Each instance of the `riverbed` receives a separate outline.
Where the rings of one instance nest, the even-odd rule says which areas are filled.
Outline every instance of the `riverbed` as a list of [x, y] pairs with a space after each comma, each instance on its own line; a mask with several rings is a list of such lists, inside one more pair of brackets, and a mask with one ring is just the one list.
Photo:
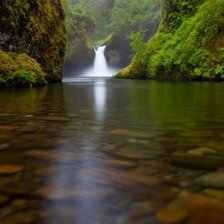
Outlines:
[[31, 223], [52, 224], [113, 224], [196, 223], [224, 223], [224, 218], [221, 214], [224, 210], [224, 172], [224, 83], [194, 82], [161, 82], [141, 80], [119, 80], [107, 78], [86, 78], [68, 80], [63, 83], [49, 85], [43, 88], [11, 90], [1, 90], [0, 99], [0, 223], [5, 224]]

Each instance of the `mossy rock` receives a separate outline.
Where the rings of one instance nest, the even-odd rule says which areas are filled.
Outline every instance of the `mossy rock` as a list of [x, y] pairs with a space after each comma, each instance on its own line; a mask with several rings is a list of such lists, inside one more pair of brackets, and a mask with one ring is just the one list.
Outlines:
[[[25, 53], [36, 60], [41, 66], [45, 73], [47, 74], [46, 79], [50, 81], [60, 81], [62, 77], [63, 62], [64, 54], [67, 38], [64, 20], [65, 19], [64, 12], [61, 6], [60, 0], [17, 0], [0, 0], [0, 48], [4, 51], [9, 52], [15, 52], [12, 58], [15, 58], [17, 53], [21, 54]], [[13, 65], [8, 67], [13, 70]]]
[[11, 57], [12, 53], [7, 53], [0, 50], [0, 87], [23, 87], [42, 86], [47, 84], [46, 80], [45, 79], [45, 74], [40, 66], [35, 59], [32, 58], [25, 54], [20, 54], [15, 57], [15, 56]]

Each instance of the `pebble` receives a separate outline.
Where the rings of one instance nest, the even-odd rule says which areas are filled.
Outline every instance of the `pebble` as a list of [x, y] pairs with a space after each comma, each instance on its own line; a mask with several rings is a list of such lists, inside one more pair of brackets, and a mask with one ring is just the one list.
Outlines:
[[105, 163], [115, 166], [117, 166], [125, 168], [132, 168], [136, 166], [136, 164], [130, 161], [123, 160], [107, 159], [109, 160], [105, 160]]
[[8, 143], [2, 143], [4, 144], [0, 144], [0, 151], [6, 150], [6, 149], [10, 148], [11, 145]]
[[171, 157], [170, 159], [172, 164], [189, 168], [193, 168], [209, 170], [216, 170], [220, 167], [223, 167], [224, 165], [224, 158], [219, 156], [210, 156], [192, 155], [187, 154], [182, 153], [184, 154], [176, 154], [172, 156]]
[[132, 138], [150, 138], [155, 136], [155, 134], [153, 133], [141, 132], [131, 131], [127, 129], [116, 129], [112, 131], [111, 130], [110, 134], [115, 135], [127, 137]]
[[119, 156], [124, 157], [130, 159], [147, 159], [147, 156], [142, 154], [131, 152], [127, 150], [128, 151], [124, 151], [125, 150], [115, 153]]
[[0, 167], [0, 175], [6, 175], [15, 174], [20, 172], [23, 171], [23, 167], [18, 165], [3, 165], [1, 166]]
[[37, 218], [36, 215], [28, 213], [29, 212], [20, 212], [7, 216], [3, 221], [2, 219], [1, 224], [29, 224], [33, 223], [36, 219]]
[[224, 198], [224, 190], [220, 190], [209, 188], [208, 188], [204, 190], [203, 193], [209, 196], [221, 199], [223, 200]]
[[9, 201], [9, 197], [5, 195], [1, 194], [0, 195], [0, 205], [7, 203]]
[[147, 175], [152, 175], [160, 172], [159, 171], [159, 170], [155, 168], [145, 167], [140, 167], [136, 169], [135, 172], [140, 174]]
[[28, 203], [29, 202], [25, 199], [16, 199], [12, 201], [11, 205], [15, 207], [22, 207], [27, 205]]
[[215, 154], [217, 153], [214, 149], [203, 147], [199, 148], [197, 148], [187, 151], [187, 154], [192, 155], [198, 155], [211, 154]]
[[178, 200], [173, 201], [166, 207], [160, 210], [156, 215], [156, 219], [159, 223], [164, 224], [177, 224], [182, 222], [186, 220], [188, 216], [188, 210], [184, 202], [185, 201], [180, 200], [176, 199]]
[[197, 179], [196, 182], [198, 184], [201, 186], [217, 188], [223, 188], [224, 190], [224, 173], [222, 172], [215, 172], [213, 173], [209, 173], [202, 176]]

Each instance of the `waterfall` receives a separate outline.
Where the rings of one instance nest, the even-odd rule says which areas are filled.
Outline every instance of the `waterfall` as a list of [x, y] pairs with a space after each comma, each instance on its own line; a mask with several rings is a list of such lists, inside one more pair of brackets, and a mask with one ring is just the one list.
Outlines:
[[107, 46], [95, 46], [97, 47], [93, 47], [93, 48], [95, 52], [95, 57], [93, 67], [84, 72], [83, 76], [96, 77], [110, 77], [117, 72], [115, 71], [117, 70], [108, 67], [105, 56], [104, 52], [106, 47]]

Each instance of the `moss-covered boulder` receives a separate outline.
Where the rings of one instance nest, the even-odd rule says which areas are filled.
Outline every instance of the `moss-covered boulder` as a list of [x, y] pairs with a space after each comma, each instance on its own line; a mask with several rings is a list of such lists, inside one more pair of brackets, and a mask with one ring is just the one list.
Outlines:
[[37, 61], [26, 54], [22, 54], [12, 53], [14, 52], [7, 53], [1, 50], [0, 51], [0, 87], [23, 87], [42, 86], [47, 84], [46, 79], [45, 80], [46, 75]]
[[[20, 53], [20, 54], [24, 53], [35, 59], [39, 63], [46, 74], [47, 74], [46, 79], [49, 81], [60, 81], [62, 77], [62, 73], [64, 52], [67, 40], [64, 22], [64, 13], [59, 0], [0, 0], [0, 48], [4, 51], [8, 52], [8, 51]], [[3, 73], [7, 73], [5, 69]], [[12, 68], [6, 68], [10, 70]]]
[[160, 27], [156, 34], [148, 43], [146, 49], [137, 53], [128, 67], [118, 73], [116, 77], [129, 78], [137, 77], [167, 80], [220, 80], [224, 79], [224, 5], [224, 0], [162, 0], [162, 19]]

